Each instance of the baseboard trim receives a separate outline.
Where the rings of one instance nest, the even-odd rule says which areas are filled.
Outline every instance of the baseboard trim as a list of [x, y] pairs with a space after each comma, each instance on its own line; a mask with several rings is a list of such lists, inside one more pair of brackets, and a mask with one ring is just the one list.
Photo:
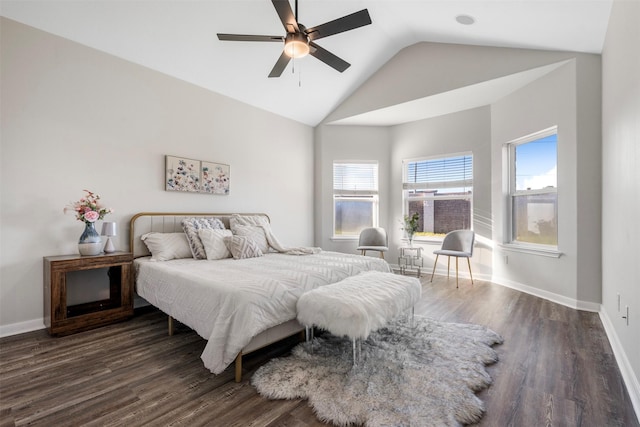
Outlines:
[[7, 325], [0, 325], [0, 338], [34, 331], [38, 330], [45, 329], [44, 321], [43, 318], [20, 322]]
[[640, 383], [637, 376], [634, 372], [630, 362], [621, 343], [611, 320], [605, 310], [603, 305], [598, 313], [612, 348], [614, 355], [628, 392], [635, 412], [638, 419], [640, 419]]
[[493, 276], [487, 279], [493, 283], [520, 291], [575, 309], [585, 311], [600, 313], [600, 305], [601, 304], [587, 301], [582, 301], [551, 292], [543, 290], [506, 279]]

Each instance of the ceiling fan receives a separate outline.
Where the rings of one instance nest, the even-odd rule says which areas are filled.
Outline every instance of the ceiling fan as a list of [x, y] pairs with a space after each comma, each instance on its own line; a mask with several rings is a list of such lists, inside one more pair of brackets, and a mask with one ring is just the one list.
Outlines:
[[340, 72], [346, 71], [350, 64], [313, 42], [321, 38], [358, 28], [373, 23], [366, 8], [359, 11], [311, 28], [307, 28], [298, 22], [298, 1], [295, 0], [295, 16], [288, 0], [271, 0], [286, 31], [286, 36], [249, 35], [239, 34], [217, 34], [220, 41], [248, 41], [271, 42], [284, 42], [284, 48], [282, 53], [270, 73], [268, 77], [279, 77], [282, 73], [292, 58], [300, 58], [309, 54]]

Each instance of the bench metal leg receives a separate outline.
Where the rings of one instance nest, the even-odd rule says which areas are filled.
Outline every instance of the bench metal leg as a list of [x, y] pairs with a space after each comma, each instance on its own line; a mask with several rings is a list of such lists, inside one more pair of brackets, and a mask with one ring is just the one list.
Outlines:
[[353, 363], [353, 367], [357, 366], [359, 361], [360, 361], [361, 355], [361, 344], [362, 340], [360, 339], [353, 338], [352, 341]]
[[305, 324], [305, 339], [306, 343], [308, 343], [310, 350], [310, 354], [313, 354], [313, 348], [314, 330], [313, 326], [306, 326]]
[[411, 311], [411, 321], [410, 325], [412, 329], [415, 327], [415, 323], [414, 319], [415, 315], [415, 306], [412, 306]]
[[356, 338], [352, 339], [353, 358], [353, 366], [357, 366], [356, 351]]

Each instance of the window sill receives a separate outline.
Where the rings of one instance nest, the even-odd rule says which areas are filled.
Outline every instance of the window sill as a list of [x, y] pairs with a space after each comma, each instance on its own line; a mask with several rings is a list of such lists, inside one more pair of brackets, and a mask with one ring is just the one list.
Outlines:
[[541, 256], [555, 258], [559, 258], [564, 254], [556, 249], [535, 246], [515, 244], [509, 244], [505, 243], [498, 246], [504, 250]]
[[[418, 239], [414, 238], [413, 240], [413, 244], [415, 245], [424, 244], [436, 244], [441, 245], [443, 240], [443, 238], [438, 238], [434, 237], [432, 238], [424, 238]], [[405, 238], [403, 238], [400, 240], [404, 243], [409, 244], [409, 239]]]
[[359, 240], [359, 236], [332, 236], [330, 239], [330, 240], [335, 241], [357, 241]]

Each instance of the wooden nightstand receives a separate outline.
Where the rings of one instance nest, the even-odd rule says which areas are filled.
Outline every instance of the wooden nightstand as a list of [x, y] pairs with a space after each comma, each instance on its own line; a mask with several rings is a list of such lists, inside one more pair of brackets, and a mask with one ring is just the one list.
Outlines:
[[[51, 335], [65, 335], [86, 330], [127, 319], [133, 316], [133, 296], [132, 273], [133, 254], [128, 252], [114, 252], [114, 253], [91, 256], [69, 255], [44, 257], [44, 323]], [[107, 276], [109, 291], [109, 298], [67, 306], [67, 275], [86, 270], [98, 270], [102, 268]]]

